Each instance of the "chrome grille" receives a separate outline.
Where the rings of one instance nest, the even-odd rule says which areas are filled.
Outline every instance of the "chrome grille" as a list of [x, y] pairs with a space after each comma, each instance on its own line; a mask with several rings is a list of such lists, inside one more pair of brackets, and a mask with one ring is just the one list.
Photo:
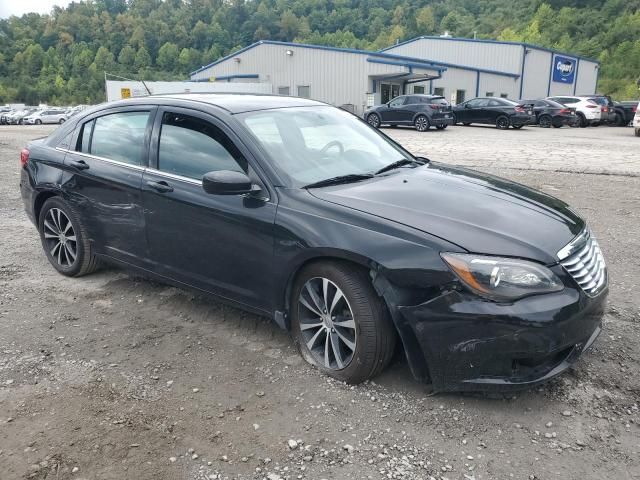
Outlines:
[[587, 295], [593, 296], [597, 295], [607, 285], [607, 272], [605, 262], [601, 250], [597, 241], [592, 235], [590, 231], [586, 229], [568, 245], [558, 252], [558, 256], [560, 263], [565, 269], [574, 279]]

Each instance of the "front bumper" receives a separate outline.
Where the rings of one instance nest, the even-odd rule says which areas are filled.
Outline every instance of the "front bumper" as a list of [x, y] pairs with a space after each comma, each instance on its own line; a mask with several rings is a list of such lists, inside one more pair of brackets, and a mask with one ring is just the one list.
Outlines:
[[535, 124], [536, 122], [536, 118], [534, 115], [522, 114], [513, 114], [510, 118], [511, 125], [517, 126]]
[[438, 391], [465, 391], [498, 390], [525, 388], [547, 380], [565, 371], [593, 342], [599, 334], [606, 301], [607, 289], [593, 299], [575, 288], [566, 288], [558, 293], [529, 297], [510, 304], [499, 304], [487, 301], [465, 291], [450, 291], [432, 300], [416, 306], [399, 306], [398, 310], [405, 326], [412, 330], [416, 340], [415, 344], [420, 350], [426, 362], [434, 389]]

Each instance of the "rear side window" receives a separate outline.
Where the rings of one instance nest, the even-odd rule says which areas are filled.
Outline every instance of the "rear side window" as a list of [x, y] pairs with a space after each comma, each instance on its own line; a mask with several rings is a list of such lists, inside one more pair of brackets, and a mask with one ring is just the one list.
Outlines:
[[443, 97], [436, 97], [428, 99], [428, 103], [434, 104], [445, 105], [445, 106], [449, 104], [448, 103], [447, 100]]
[[166, 112], [163, 116], [159, 145], [158, 170], [194, 179], [202, 179], [203, 175], [212, 171], [229, 170], [247, 173], [248, 168], [246, 160], [225, 133], [209, 122], [198, 118], [186, 115]]
[[149, 112], [122, 112], [102, 116], [84, 124], [78, 142], [77, 150], [104, 158], [134, 165], [141, 165], [143, 161], [145, 131], [149, 117]]

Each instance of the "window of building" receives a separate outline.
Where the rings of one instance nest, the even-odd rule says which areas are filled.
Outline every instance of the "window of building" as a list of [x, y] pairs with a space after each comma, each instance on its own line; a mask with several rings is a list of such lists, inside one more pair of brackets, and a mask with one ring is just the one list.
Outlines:
[[280, 86], [282, 87], [278, 87], [278, 94], [281, 95], [286, 95], [286, 96], [290, 95], [290, 90], [289, 86]]
[[[84, 125], [79, 147], [80, 151], [104, 158], [135, 165], [142, 165], [143, 157], [145, 132], [150, 112], [121, 112], [100, 117]], [[93, 124], [92, 133], [89, 133], [89, 128]]]
[[425, 92], [425, 87], [423, 86], [414, 85], [413, 89], [413, 93], [416, 94], [424, 94]]
[[508, 98], [508, 94], [506, 93], [501, 93], [500, 96], [502, 98]]
[[186, 115], [166, 112], [163, 117], [159, 143], [158, 170], [190, 178], [201, 179], [204, 174], [212, 171], [227, 170], [242, 172], [247, 172], [247, 163], [230, 139], [219, 128], [204, 120]]
[[464, 90], [456, 90], [456, 104], [459, 104], [464, 102], [465, 101], [465, 97], [466, 91]]
[[298, 86], [297, 89], [297, 96], [299, 97], [306, 98], [310, 98], [310, 86]]
[[434, 89], [433, 94], [439, 96], [444, 96], [445, 89], [442, 87], [437, 87], [435, 88]]
[[489, 97], [494, 97], [494, 92], [486, 92], [486, 95], [484, 96]]

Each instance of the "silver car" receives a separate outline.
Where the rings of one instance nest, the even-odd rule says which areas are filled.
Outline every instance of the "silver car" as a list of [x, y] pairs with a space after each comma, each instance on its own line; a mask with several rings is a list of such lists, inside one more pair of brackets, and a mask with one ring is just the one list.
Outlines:
[[47, 110], [41, 110], [33, 113], [23, 119], [23, 124], [34, 124], [38, 125], [43, 124], [61, 124], [65, 122], [67, 118], [65, 110], [53, 109]]

